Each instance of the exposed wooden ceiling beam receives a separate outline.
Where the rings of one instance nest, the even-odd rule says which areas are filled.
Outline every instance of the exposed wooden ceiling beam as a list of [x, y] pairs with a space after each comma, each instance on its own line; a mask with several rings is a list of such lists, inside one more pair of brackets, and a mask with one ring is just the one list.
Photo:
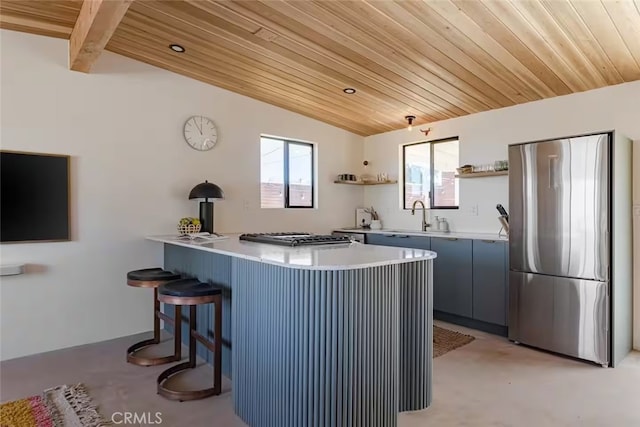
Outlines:
[[4, 13], [0, 15], [0, 27], [18, 31], [33, 32], [33, 33], [67, 39], [69, 37], [71, 30], [66, 26], [53, 23], [43, 22], [42, 21], [31, 17], [15, 15]]
[[84, 72], [88, 72], [102, 52], [124, 16], [133, 0], [84, 0], [77, 20], [70, 37], [69, 50], [69, 65], [72, 70]]

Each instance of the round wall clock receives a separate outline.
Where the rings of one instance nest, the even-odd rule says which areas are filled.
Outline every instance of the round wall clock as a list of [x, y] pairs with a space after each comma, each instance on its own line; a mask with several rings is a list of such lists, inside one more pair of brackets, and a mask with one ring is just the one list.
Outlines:
[[212, 120], [203, 116], [192, 116], [185, 122], [184, 129], [184, 137], [187, 143], [194, 149], [201, 151], [206, 151], [211, 149], [217, 144], [217, 128]]

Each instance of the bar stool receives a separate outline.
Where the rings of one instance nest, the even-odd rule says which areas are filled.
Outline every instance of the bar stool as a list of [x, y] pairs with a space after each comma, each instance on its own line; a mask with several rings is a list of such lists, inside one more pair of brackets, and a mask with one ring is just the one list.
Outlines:
[[[154, 335], [152, 339], [148, 339], [137, 343], [127, 349], [127, 362], [142, 366], [152, 366], [181, 360], [181, 330], [180, 326], [181, 312], [181, 307], [175, 306], [175, 316], [176, 322], [170, 317], [160, 311], [160, 304], [158, 300], [158, 287], [167, 282], [176, 280], [181, 278], [180, 274], [176, 274], [159, 268], [150, 268], [146, 269], [136, 270], [127, 273], [127, 285], [134, 287], [149, 288], [154, 288]], [[136, 353], [143, 348], [160, 343], [160, 319], [174, 325], [174, 354], [169, 356], [152, 358], [137, 356]], [[178, 327], [175, 326], [177, 322]]]
[[[170, 304], [190, 306], [189, 321], [189, 361], [171, 367], [161, 373], [157, 379], [157, 393], [168, 399], [182, 401], [200, 399], [221, 393], [221, 362], [222, 304], [221, 289], [207, 283], [201, 283], [196, 279], [182, 279], [166, 283], [159, 288], [159, 301]], [[182, 371], [196, 367], [196, 350], [197, 342], [201, 343], [214, 354], [214, 372], [213, 387], [201, 390], [185, 391], [178, 391], [167, 388], [164, 383], [168, 378]], [[204, 336], [197, 332], [196, 317], [196, 309], [197, 305], [214, 303], [214, 339], [212, 343]]]

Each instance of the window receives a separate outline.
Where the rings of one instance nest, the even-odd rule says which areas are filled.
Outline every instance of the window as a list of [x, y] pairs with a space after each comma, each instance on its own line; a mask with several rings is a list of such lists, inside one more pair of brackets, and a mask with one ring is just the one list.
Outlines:
[[261, 208], [313, 208], [315, 192], [314, 169], [314, 148], [313, 144], [269, 137], [261, 137]]
[[403, 147], [404, 178], [404, 192], [403, 203], [404, 209], [411, 209], [413, 204], [417, 200], [421, 200], [427, 208], [438, 209], [457, 209], [459, 205], [459, 185], [458, 180], [455, 176], [459, 161], [459, 142], [456, 138], [408, 145]]

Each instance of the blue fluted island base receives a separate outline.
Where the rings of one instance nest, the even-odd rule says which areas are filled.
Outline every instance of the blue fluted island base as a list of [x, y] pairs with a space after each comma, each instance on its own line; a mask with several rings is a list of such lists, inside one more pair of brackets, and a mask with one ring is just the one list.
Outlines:
[[[223, 361], [225, 366], [231, 365], [234, 407], [237, 414], [250, 426], [319, 426], [396, 426], [398, 412], [427, 408], [431, 402], [432, 358], [432, 261], [436, 254], [421, 250], [374, 247], [377, 255], [389, 249], [387, 262], [358, 263], [335, 265], [304, 261], [294, 264], [274, 261], [277, 257], [233, 256], [216, 243], [207, 248], [200, 245], [165, 245], [165, 267], [209, 281], [221, 280], [231, 299], [231, 318], [225, 313], [225, 339], [230, 322], [231, 360]], [[305, 251], [312, 253], [314, 248], [276, 248], [298, 256]], [[397, 251], [411, 252], [412, 256], [400, 260]], [[351, 251], [368, 250], [364, 245], [352, 244]], [[204, 333], [210, 332], [210, 323], [202, 324]], [[260, 245], [255, 243], [237, 242], [237, 244]], [[266, 249], [273, 256], [274, 246]], [[198, 313], [206, 321], [211, 317]], [[359, 260], [367, 258], [358, 252]], [[328, 248], [315, 248], [316, 253]]]

